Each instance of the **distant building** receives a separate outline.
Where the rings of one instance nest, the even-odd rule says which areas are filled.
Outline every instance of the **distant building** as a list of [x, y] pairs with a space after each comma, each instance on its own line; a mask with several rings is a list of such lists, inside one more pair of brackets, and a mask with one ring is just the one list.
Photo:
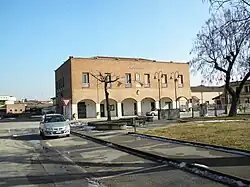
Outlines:
[[16, 100], [16, 98], [12, 96], [9, 96], [3, 95], [1, 96], [0, 97], [0, 107], [5, 105], [6, 104], [14, 104], [14, 103]]
[[7, 104], [5, 105], [6, 109], [6, 113], [9, 114], [21, 114], [25, 112], [25, 104]]
[[[247, 80], [242, 90], [240, 95], [239, 104], [249, 104], [250, 102], [250, 80]], [[225, 103], [225, 94], [224, 92], [222, 93], [218, 96], [213, 98], [213, 100], [217, 103], [221, 103], [223, 106]], [[237, 82], [231, 82], [230, 85], [234, 90], [235, 92], [236, 90], [239, 86], [240, 85], [240, 81], [235, 81]], [[228, 100], [228, 104], [231, 104], [231, 100], [232, 100], [231, 96], [228, 92], [227, 94]], [[224, 89], [224, 85], [222, 88]]]
[[224, 90], [224, 87], [218, 86], [207, 86], [201, 85], [199, 86], [191, 87], [191, 91], [193, 103], [197, 104], [201, 104], [205, 103], [209, 104], [213, 104], [216, 102], [212, 99], [222, 94]]

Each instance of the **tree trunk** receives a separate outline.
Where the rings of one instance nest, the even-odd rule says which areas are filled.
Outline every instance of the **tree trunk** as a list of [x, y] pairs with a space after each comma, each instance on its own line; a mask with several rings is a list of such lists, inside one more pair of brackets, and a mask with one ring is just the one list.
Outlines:
[[224, 90], [225, 96], [225, 104], [224, 108], [225, 110], [225, 114], [228, 114], [228, 92], [226, 88], [226, 86]]
[[232, 117], [237, 115], [237, 107], [239, 99], [239, 95], [235, 96], [232, 96], [232, 101], [230, 109], [229, 114], [228, 116]]
[[106, 103], [107, 117], [107, 121], [111, 121], [111, 114], [110, 109], [109, 98], [109, 94], [107, 88], [108, 83], [106, 82], [104, 82], [104, 86], [105, 96]]

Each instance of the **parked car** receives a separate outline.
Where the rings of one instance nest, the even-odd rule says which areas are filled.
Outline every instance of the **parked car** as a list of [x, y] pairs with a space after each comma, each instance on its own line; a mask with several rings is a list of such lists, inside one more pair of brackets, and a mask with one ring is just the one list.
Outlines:
[[146, 112], [146, 116], [157, 116], [158, 114], [158, 110], [151, 110], [153, 111]]
[[69, 120], [66, 120], [64, 116], [60, 114], [45, 114], [43, 116], [39, 126], [40, 135], [46, 137], [62, 136], [66, 136], [69, 137], [70, 135], [70, 127]]

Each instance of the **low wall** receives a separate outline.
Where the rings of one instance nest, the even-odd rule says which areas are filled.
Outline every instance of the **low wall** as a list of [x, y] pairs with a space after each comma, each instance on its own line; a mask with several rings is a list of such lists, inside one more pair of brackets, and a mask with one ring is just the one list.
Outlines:
[[179, 109], [162, 109], [161, 112], [161, 118], [163, 119], [170, 120], [179, 119], [180, 117], [180, 113]]
[[126, 130], [127, 128], [127, 123], [114, 121], [97, 121], [93, 122], [88, 122], [88, 126], [92, 126], [95, 127], [96, 130]]

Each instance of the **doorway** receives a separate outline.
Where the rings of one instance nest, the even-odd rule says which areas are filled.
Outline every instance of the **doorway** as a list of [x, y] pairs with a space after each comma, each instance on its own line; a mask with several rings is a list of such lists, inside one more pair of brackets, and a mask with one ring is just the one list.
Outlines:
[[78, 118], [86, 118], [87, 116], [86, 107], [86, 103], [85, 102], [82, 102], [78, 103]]
[[100, 104], [100, 113], [101, 117], [105, 117], [105, 105], [104, 104]]

